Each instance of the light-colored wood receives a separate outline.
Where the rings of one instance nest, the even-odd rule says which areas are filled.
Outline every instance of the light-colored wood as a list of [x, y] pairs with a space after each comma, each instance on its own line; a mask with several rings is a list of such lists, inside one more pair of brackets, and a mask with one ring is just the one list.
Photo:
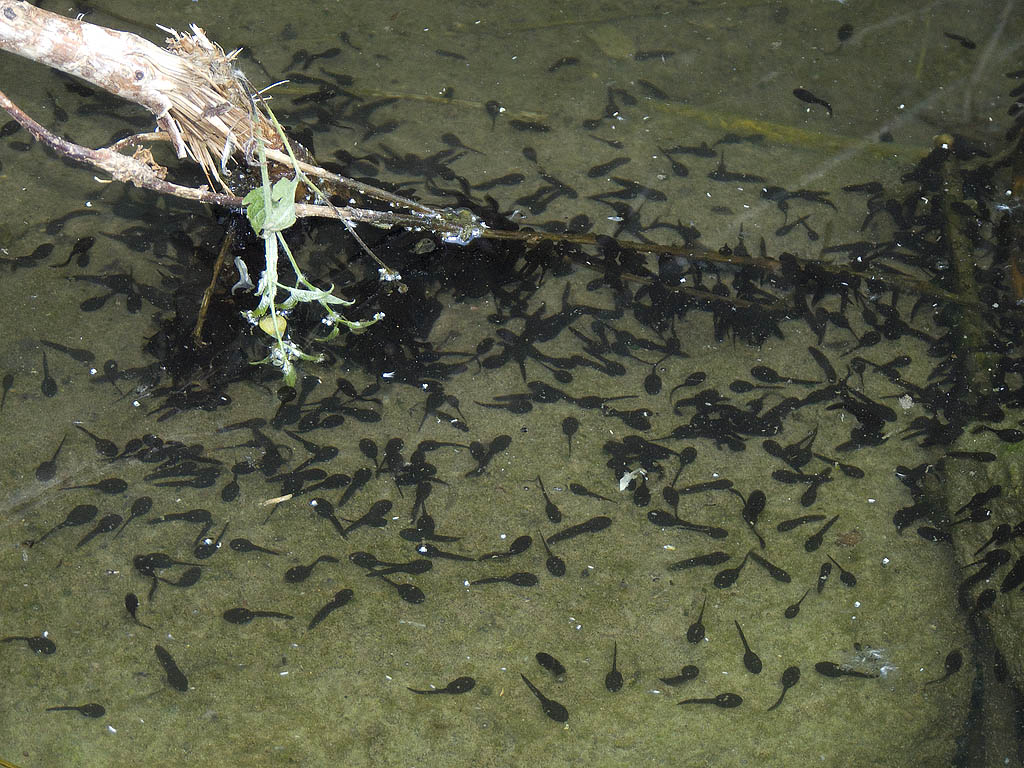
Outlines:
[[[81, 78], [116, 95], [146, 107], [154, 114], [160, 132], [133, 136], [105, 149], [89, 149], [58, 137], [24, 113], [0, 91], [0, 104], [35, 137], [66, 157], [93, 165], [117, 180], [184, 198], [240, 209], [254, 177], [247, 174], [246, 182], [229, 185], [235, 165], [257, 167], [257, 144], [269, 162], [291, 175], [295, 170], [343, 189], [358, 191], [387, 204], [386, 211], [333, 206], [323, 198], [316, 204], [301, 202], [295, 208], [296, 216], [321, 216], [385, 227], [398, 226], [430, 230], [452, 242], [467, 242], [487, 229], [478, 218], [467, 212], [437, 209], [316, 167], [311, 156], [292, 141], [285, 147], [285, 137], [265, 111], [261, 98], [233, 62], [240, 50], [227, 53], [194, 24], [189, 35], [168, 29], [166, 50], [135, 34], [109, 29], [40, 9], [22, 0], [0, 0], [0, 48]], [[202, 166], [213, 189], [195, 189], [172, 184], [141, 141], [170, 140], [179, 158], [190, 157]], [[127, 146], [138, 147], [133, 157], [119, 152]]]
[[21, 0], [0, 0], [0, 48], [79, 77], [111, 93], [144, 106], [154, 114], [159, 129], [167, 134], [179, 158], [190, 157], [200, 164], [208, 176], [227, 191], [222, 175], [228, 174], [228, 160], [236, 154], [254, 151], [254, 141], [258, 136], [269, 149], [283, 149], [283, 143], [272, 125], [255, 106], [253, 89], [233, 63], [238, 50], [228, 53], [207, 38], [203, 31], [193, 24], [190, 35], [168, 29], [167, 48], [160, 47], [138, 35], [99, 26], [46, 11]]

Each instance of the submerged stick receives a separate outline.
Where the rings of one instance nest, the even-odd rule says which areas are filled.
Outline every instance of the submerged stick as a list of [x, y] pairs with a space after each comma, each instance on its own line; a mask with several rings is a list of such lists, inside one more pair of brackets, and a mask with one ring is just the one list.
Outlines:
[[[985, 325], [979, 310], [981, 306], [975, 274], [975, 255], [970, 241], [965, 232], [965, 224], [959, 207], [966, 207], [963, 198], [963, 180], [954, 151], [948, 149], [942, 168], [944, 187], [941, 203], [946, 243], [954, 271], [956, 290], [962, 301], [959, 308], [958, 326], [961, 333], [960, 356], [964, 362], [967, 376], [971, 384], [969, 396], [972, 400], [991, 394], [991, 373], [997, 366], [986, 340], [984, 331]], [[953, 137], [942, 135], [935, 139], [940, 146], [952, 147]]]
[[[36, 139], [64, 157], [89, 165], [110, 175], [113, 180], [128, 183], [157, 192], [199, 202], [212, 204], [241, 211], [246, 207], [241, 196], [178, 185], [165, 179], [166, 170], [156, 164], [148, 150], [140, 149], [132, 156], [125, 155], [110, 148], [93, 149], [73, 143], [54, 134], [17, 107], [4, 92], [0, 90], [0, 109], [4, 109]], [[339, 219], [387, 228], [394, 226], [427, 229], [454, 237], [459, 230], [459, 222], [454, 213], [418, 205], [433, 214], [438, 224], [436, 228], [428, 226], [431, 220], [419, 215], [394, 211], [377, 211], [344, 206], [330, 208], [324, 205], [308, 204], [295, 204], [296, 215], [300, 217], [314, 216]], [[325, 175], [334, 176], [325, 171]]]

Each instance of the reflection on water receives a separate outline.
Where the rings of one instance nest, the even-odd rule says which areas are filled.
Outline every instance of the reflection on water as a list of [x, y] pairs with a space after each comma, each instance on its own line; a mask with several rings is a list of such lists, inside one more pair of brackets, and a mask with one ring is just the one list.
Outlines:
[[[193, 17], [152, 19], [181, 29], [194, 20], [225, 46], [247, 45], [241, 64], [254, 82], [284, 78], [272, 106], [294, 135], [340, 172], [437, 204], [472, 208], [494, 231], [534, 230], [544, 237], [443, 242], [421, 232], [359, 230], [376, 255], [402, 275], [404, 293], [385, 283], [339, 225], [306, 222], [289, 236], [308, 277], [357, 301], [349, 317], [386, 316], [364, 333], [318, 344], [318, 317], [297, 312], [288, 322], [295, 339], [324, 356], [287, 389], [262, 365], [265, 339], [240, 318], [250, 304], [231, 269], [221, 275], [200, 346], [191, 333], [230, 219], [222, 213], [91, 180], [9, 133], [0, 145], [4, 219], [3, 481], [0, 758], [25, 766], [171, 763], [346, 765], [685, 764], [1004, 765], [1022, 758], [1014, 712], [1022, 673], [1019, 641], [1021, 380], [1020, 167], [1020, 25], [1011, 5], [853, 3], [681, 10], [671, 7], [364, 9], [343, 24], [300, 6], [256, 33], [221, 9], [192, 6]], [[14, 101], [84, 142], [103, 145], [136, 111], [29, 66]], [[257, 275], [262, 246], [237, 225], [233, 249]], [[95, 23], [129, 24], [97, 10]]]

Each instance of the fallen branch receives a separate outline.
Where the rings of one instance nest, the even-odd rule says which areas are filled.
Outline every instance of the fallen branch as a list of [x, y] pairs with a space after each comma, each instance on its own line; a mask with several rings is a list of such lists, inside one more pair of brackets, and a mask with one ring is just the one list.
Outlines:
[[[491, 230], [469, 210], [433, 207], [319, 168], [311, 156], [282, 133], [260, 96], [232, 63], [239, 50], [226, 53], [193, 24], [191, 36], [170, 29], [165, 50], [137, 35], [101, 27], [38, 9], [23, 0], [0, 0], [0, 48], [36, 60], [87, 80], [112, 93], [145, 106], [156, 116], [159, 132], [130, 137], [109, 148], [93, 150], [59, 138], [27, 116], [0, 91], [0, 104], [36, 138], [66, 157], [92, 165], [118, 180], [162, 193], [239, 210], [246, 207], [242, 196], [259, 184], [259, 175], [246, 174], [249, 188], [229, 189], [231, 163], [257, 168], [257, 146], [280, 173], [326, 181], [329, 191], [358, 192], [382, 204], [384, 210], [332, 205], [323, 194], [313, 202], [296, 202], [294, 216], [340, 219], [355, 236], [351, 224], [364, 223], [385, 228], [400, 227], [431, 232], [447, 243], [465, 244], [479, 237], [522, 241], [528, 245], [553, 237], [542, 232]], [[182, 186], [166, 181], [166, 169], [157, 164], [148, 150], [140, 147], [130, 158], [117, 150], [151, 140], [169, 140], [180, 158], [191, 157], [224, 192]], [[779, 260], [667, 245], [618, 241], [618, 246], [640, 253], [674, 255], [697, 261], [760, 269], [769, 274], [782, 272]], [[909, 276], [856, 274], [842, 267], [814, 261], [816, 271], [840, 277], [867, 278], [958, 303], [975, 303]], [[587, 235], [557, 235], [558, 240], [581, 245], [598, 245], [598, 237]]]
[[202, 166], [207, 175], [226, 187], [219, 173], [235, 150], [253, 146], [255, 140], [260, 138], [269, 149], [283, 148], [275, 129], [255, 107], [251, 87], [232, 62], [239, 50], [228, 53], [207, 39], [202, 30], [193, 25], [191, 35], [182, 35], [169, 29], [168, 49], [164, 49], [135, 34], [109, 29], [42, 10], [22, 0], [1, 0], [0, 5], [0, 48], [86, 80], [116, 95], [146, 107], [155, 115], [158, 127], [168, 135], [179, 159], [189, 156]]
[[[29, 116], [0, 91], [0, 108], [4, 109], [36, 139], [65, 157], [91, 166], [110, 175], [111, 179], [102, 181], [119, 181], [164, 194], [241, 211], [246, 207], [242, 197], [228, 193], [216, 193], [206, 189], [183, 186], [166, 180], [166, 169], [156, 163], [148, 149], [140, 148], [131, 157], [116, 151], [114, 147], [93, 149], [66, 140], [54, 134]], [[323, 217], [390, 228], [395, 226], [415, 228], [429, 228], [448, 238], [462, 237], [460, 224], [452, 212], [410, 202], [425, 213], [417, 214], [318, 204], [296, 204], [295, 209], [297, 217]], [[343, 182], [348, 179], [301, 162], [300, 167], [314, 175]], [[161, 138], [163, 134], [148, 134], [117, 142], [119, 147], [129, 146], [140, 138]], [[287, 161], [287, 155], [277, 152], [268, 152], [268, 159]], [[385, 200], [406, 200], [381, 190]], [[362, 191], [375, 189], [361, 184], [357, 187]], [[427, 227], [433, 220], [437, 227]]]
[[64, 156], [89, 165], [110, 175], [112, 180], [129, 183], [164, 194], [168, 194], [187, 199], [239, 209], [243, 208], [242, 198], [231, 194], [215, 193], [208, 190], [182, 186], [165, 180], [166, 170], [156, 164], [148, 150], [139, 148], [133, 156], [128, 156], [109, 148], [93, 149], [70, 142], [55, 135], [26, 114], [0, 90], [0, 105], [37, 140]]
[[[261, 143], [268, 160], [277, 164], [279, 172], [290, 172], [296, 167], [304, 173], [364, 194], [391, 207], [387, 212], [326, 205], [298, 204], [297, 216], [319, 216], [386, 227], [398, 226], [428, 229], [449, 242], [465, 243], [482, 233], [484, 223], [468, 212], [437, 209], [316, 167], [309, 153], [284, 137], [261, 107], [263, 100], [233, 63], [240, 49], [227, 53], [194, 24], [190, 36], [169, 29], [166, 50], [135, 34], [109, 29], [39, 9], [23, 0], [0, 0], [0, 48], [80, 77], [116, 95], [146, 107], [155, 115], [159, 132], [133, 137], [106, 149], [92, 150], [56, 137], [21, 111], [4, 94], [0, 104], [36, 138], [61, 154], [104, 171], [114, 179], [163, 193], [238, 209], [244, 207], [241, 196], [252, 188], [229, 187], [231, 161], [257, 168], [256, 147]], [[126, 145], [159, 139], [170, 141], [179, 159], [191, 157], [224, 194], [172, 184], [165, 180], [166, 173], [146, 151], [129, 158], [116, 151]], [[297, 156], [294, 162], [287, 149], [291, 148]]]

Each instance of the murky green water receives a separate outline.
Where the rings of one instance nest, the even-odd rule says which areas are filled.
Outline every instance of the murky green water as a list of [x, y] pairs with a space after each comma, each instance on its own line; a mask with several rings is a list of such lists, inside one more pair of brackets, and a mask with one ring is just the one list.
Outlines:
[[[270, 103], [321, 161], [335, 161], [435, 205], [462, 204], [456, 192], [522, 226], [551, 229], [584, 215], [592, 233], [667, 245], [744, 246], [752, 258], [836, 266], [798, 290], [784, 269], [740, 270], [654, 256], [608, 258], [610, 246], [550, 251], [492, 243], [430, 247], [423, 236], [363, 232], [377, 254], [404, 274], [409, 294], [377, 295], [371, 266], [339, 225], [319, 223], [294, 237], [299, 261], [361, 302], [351, 312], [388, 314], [367, 336], [328, 347], [330, 363], [303, 365], [308, 391], [282, 410], [273, 378], [244, 364], [266, 353], [260, 336], [247, 331], [189, 369], [168, 329], [187, 334], [227, 224], [222, 212], [98, 181], [14, 134], [0, 141], [2, 283], [0, 373], [14, 376], [0, 415], [0, 637], [50, 637], [57, 652], [36, 654], [23, 639], [0, 644], [0, 758], [20, 766], [195, 765], [507, 766], [518, 765], [1019, 765], [1022, 753], [1013, 717], [1021, 676], [1019, 587], [1006, 580], [1021, 553], [1018, 538], [997, 543], [1008, 554], [988, 581], [957, 592], [986, 538], [1020, 520], [1019, 442], [974, 428], [1018, 429], [1020, 379], [1012, 284], [1011, 170], [964, 159], [967, 186], [953, 210], [974, 233], [982, 321], [1003, 377], [1001, 422], [980, 417], [975, 379], [962, 374], [957, 322], [928, 292], [950, 269], [923, 202], [939, 177], [904, 179], [946, 132], [994, 155], [1004, 151], [1023, 31], [1014, 3], [795, 3], [490, 5], [268, 6], [203, 0], [154, 11], [110, 4], [86, 18], [160, 39], [155, 23], [183, 30], [193, 21], [226, 48], [245, 47], [239, 64], [257, 88], [292, 75]], [[57, 75], [3, 53], [0, 89], [41, 122], [90, 147], [150, 126], [141, 108], [71, 92]], [[388, 577], [423, 590], [417, 605], [352, 561], [353, 552], [400, 564], [424, 557], [413, 537], [418, 479], [431, 490], [422, 506], [437, 525], [429, 572]], [[83, 539], [106, 514], [127, 517], [139, 497], [151, 497], [153, 510], [114, 533]], [[147, 571], [132, 562], [152, 552], [202, 567], [197, 584], [176, 587], [188, 564]], [[597, 517], [608, 527], [549, 544], [566, 573], [552, 575], [543, 539]], [[107, 459], [75, 423], [124, 450], [134, 438], [165, 451]], [[926, 445], [927, 418], [963, 426], [955, 443]], [[309, 488], [366, 467], [371, 477], [341, 505], [345, 487]], [[522, 677], [569, 712], [565, 724], [549, 717]], [[415, 695], [463, 676], [476, 682], [463, 694]], [[767, 499], [753, 532], [741, 513], [756, 489]], [[234, 625], [223, 614], [236, 608], [286, 614]], [[913, 505], [914, 468], [922, 513], [898, 531], [893, 515]], [[469, 582], [516, 573], [535, 574], [535, 586]], [[957, 510], [997, 483], [1002, 491], [961, 511], [979, 520], [949, 525]], [[672, 508], [665, 487], [681, 492], [675, 512], [702, 530], [664, 524]], [[861, 247], [880, 282], [853, 284]], [[524, 535], [533, 539], [525, 553], [481, 560]], [[311, 619], [344, 589], [353, 596], [310, 630]], [[730, 559], [673, 571], [672, 563], [717, 552]], [[326, 555], [305, 581], [289, 583], [286, 571]], [[122, 478], [122, 493], [65, 487]], [[308, 502], [328, 499], [347, 538]], [[101, 703], [102, 718], [47, 708]], [[777, 707], [784, 670], [797, 666], [801, 675]], [[567, 668], [556, 678], [535, 660], [543, 651]], [[195, 546], [223, 534], [220, 549], [197, 561]], [[501, 435], [512, 439], [477, 472], [482, 454]], [[209, 325], [234, 321], [236, 308], [221, 302]], [[212, 527], [169, 518], [207, 509]], [[682, 701], [737, 694], [739, 707]], [[35, 474], [63, 440], [52, 479]], [[241, 537], [276, 553], [238, 551], [227, 543]], [[87, 505], [84, 524], [59, 527], [76, 505]], [[640, 488], [619, 486], [623, 472], [642, 469]], [[751, 673], [737, 625], [762, 666]], [[614, 648], [622, 688], [607, 690]], [[691, 486], [724, 479], [733, 488], [698, 492]], [[996, 590], [994, 605], [972, 609], [984, 588]], [[136, 623], [125, 609], [125, 594], [140, 597]], [[154, 648], [164, 648], [179, 669], [169, 674]], [[730, 587], [714, 581], [745, 561]], [[697, 679], [665, 683], [693, 664]], [[837, 514], [818, 547], [807, 541]], [[562, 517], [552, 521], [538, 479]], [[992, 462], [946, 453], [991, 452]], [[834, 382], [809, 347], [830, 361]], [[256, 418], [266, 425], [222, 430]], [[704, 638], [687, 640], [699, 618]]]

